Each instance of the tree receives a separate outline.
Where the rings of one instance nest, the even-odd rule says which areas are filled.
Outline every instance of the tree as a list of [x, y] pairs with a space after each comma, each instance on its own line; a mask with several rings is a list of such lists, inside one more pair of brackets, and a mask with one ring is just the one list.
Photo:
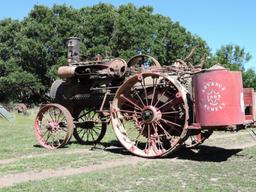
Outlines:
[[[153, 13], [153, 8], [149, 6], [136, 7], [132, 4], [122, 5], [118, 7], [108, 4], [100, 3], [91, 7], [84, 7], [80, 9], [75, 9], [66, 5], [55, 5], [51, 8], [37, 4], [24, 19], [20, 21], [8, 19], [0, 21], [0, 101], [5, 101], [12, 100], [26, 102], [39, 102], [48, 90], [52, 82], [56, 77], [56, 72], [59, 66], [67, 64], [66, 59], [67, 52], [66, 45], [67, 37], [76, 36], [81, 39], [81, 54], [84, 59], [90, 59], [97, 54], [112, 57], [121, 57], [126, 60], [135, 55], [139, 49], [142, 53], [151, 55], [158, 59], [161, 64], [170, 65], [178, 58], [185, 58], [193, 47], [197, 47], [195, 53], [190, 59], [190, 63], [196, 65], [201, 62], [202, 57], [207, 57], [210, 53], [207, 43], [201, 38], [192, 34], [183, 27], [178, 22], [174, 22], [168, 17]], [[230, 61], [222, 62], [221, 58], [217, 53], [214, 57], [214, 62], [227, 63]], [[21, 89], [23, 86], [25, 91]]]
[[221, 48], [217, 50], [210, 60], [209, 65], [211, 66], [218, 63], [225, 67], [231, 70], [239, 70], [244, 71], [244, 65], [250, 60], [252, 56], [248, 53], [244, 50], [246, 49], [239, 47], [241, 46], [235, 45], [230, 44], [228, 45], [222, 46]]
[[218, 50], [217, 50], [215, 54], [209, 59], [208, 64], [209, 65], [205, 67], [210, 67], [216, 64], [219, 64], [228, 69], [235, 71], [241, 71], [243, 76], [243, 81], [244, 87], [252, 87], [256, 88], [256, 74], [254, 70], [253, 69], [249, 69], [245, 70], [245, 64], [250, 60], [252, 56], [248, 53], [244, 50], [246, 49], [239, 47], [241, 46], [235, 45], [230, 44], [228, 45], [223, 46]]
[[244, 87], [247, 87], [256, 89], [256, 74], [254, 70], [253, 69], [249, 69], [243, 72], [243, 81]]

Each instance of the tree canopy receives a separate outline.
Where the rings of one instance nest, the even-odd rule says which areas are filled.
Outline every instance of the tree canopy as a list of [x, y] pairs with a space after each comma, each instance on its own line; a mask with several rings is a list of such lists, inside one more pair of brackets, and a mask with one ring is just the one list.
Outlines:
[[230, 44], [228, 45], [222, 46], [221, 48], [217, 50], [215, 54], [210, 58], [208, 64], [207, 62], [208, 67], [209, 67], [215, 64], [220, 64], [226, 68], [232, 70], [237, 71], [241, 71], [243, 76], [243, 81], [244, 87], [249, 87], [256, 88], [256, 74], [254, 70], [250, 69], [245, 70], [245, 63], [246, 63], [250, 60], [252, 56], [248, 53], [244, 50], [246, 49], [239, 47], [241, 46], [235, 45]]
[[[200, 64], [202, 57], [208, 56], [207, 66], [217, 62], [221, 63], [232, 69], [240, 69], [244, 71], [243, 65], [250, 59], [250, 55], [238, 46], [227, 46], [222, 48], [214, 55], [210, 55], [210, 50], [206, 42], [201, 38], [192, 34], [183, 27], [177, 22], [173, 22], [170, 18], [157, 14], [153, 14], [153, 8], [149, 6], [145, 6], [137, 8], [132, 4], [123, 5], [116, 7], [109, 4], [100, 3], [94, 6], [75, 9], [66, 5], [55, 5], [51, 8], [40, 5], [36, 5], [27, 16], [21, 21], [9, 19], [0, 20], [0, 101], [35, 102], [41, 102], [51, 83], [56, 77], [57, 68], [62, 65], [66, 65], [66, 41], [68, 37], [75, 36], [81, 38], [81, 55], [85, 58], [91, 58], [98, 54], [110, 57], [120, 57], [127, 59], [135, 55], [139, 50], [143, 53], [151, 55], [158, 59], [161, 64], [171, 64], [176, 58], [184, 58], [191, 50], [194, 46], [198, 46], [195, 53], [190, 60], [195, 65]], [[255, 76], [255, 72], [252, 70], [245, 73], [244, 77], [248, 77]], [[255, 82], [247, 81], [247, 85], [256, 87]]]

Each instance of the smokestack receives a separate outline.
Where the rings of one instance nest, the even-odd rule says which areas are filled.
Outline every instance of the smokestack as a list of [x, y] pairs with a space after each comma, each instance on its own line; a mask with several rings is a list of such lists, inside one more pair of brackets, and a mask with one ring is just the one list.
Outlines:
[[68, 39], [68, 61], [69, 65], [71, 63], [79, 62], [80, 60], [80, 56], [79, 49], [80, 39], [76, 37], [71, 37], [69, 38]]

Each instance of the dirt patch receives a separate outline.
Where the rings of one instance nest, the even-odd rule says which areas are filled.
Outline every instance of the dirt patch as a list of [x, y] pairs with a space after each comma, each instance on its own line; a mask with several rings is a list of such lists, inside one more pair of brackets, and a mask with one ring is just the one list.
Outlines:
[[104, 162], [104, 164], [99, 164], [88, 166], [81, 167], [77, 168], [63, 168], [55, 170], [52, 169], [44, 170], [40, 172], [26, 172], [14, 174], [9, 174], [2, 177], [0, 177], [0, 188], [11, 186], [19, 183], [31, 181], [41, 180], [56, 177], [75, 175], [77, 174], [86, 173], [103, 170], [111, 168], [118, 167], [126, 165], [135, 165], [141, 162], [151, 161], [147, 159], [136, 157], [127, 157], [125, 158], [121, 158]]
[[24, 159], [28, 159], [40, 157], [44, 157], [58, 154], [64, 154], [68, 155], [77, 154], [84, 154], [91, 153], [93, 152], [89, 149], [74, 149], [67, 151], [62, 151], [58, 149], [58, 151], [52, 151], [48, 153], [44, 153], [38, 154], [36, 153], [17, 157], [13, 158], [5, 159], [0, 160], [0, 165], [8, 164], [13, 163], [17, 161], [23, 160]]

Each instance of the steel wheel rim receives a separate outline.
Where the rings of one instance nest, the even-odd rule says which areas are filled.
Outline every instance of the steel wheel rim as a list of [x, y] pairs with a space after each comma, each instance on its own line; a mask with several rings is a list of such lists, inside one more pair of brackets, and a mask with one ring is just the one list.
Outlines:
[[[162, 156], [172, 152], [180, 146], [187, 137], [187, 129], [188, 111], [185, 93], [180, 84], [176, 82], [172, 79], [155, 73], [146, 72], [129, 78], [118, 90], [111, 106], [111, 119], [112, 125], [118, 139], [125, 148], [136, 155], [144, 157], [153, 157]], [[170, 104], [174, 101], [168, 100], [170, 89], [173, 89], [175, 99], [175, 106]], [[179, 114], [183, 113], [182, 119], [176, 123], [170, 119], [177, 118], [175, 113]], [[136, 87], [140, 87], [141, 88], [139, 94]], [[178, 105], [180, 112], [175, 112]], [[148, 83], [151, 79], [151, 85]], [[144, 136], [144, 140], [140, 139]], [[129, 133], [133, 131], [136, 133]]]
[[65, 145], [69, 140], [72, 135], [74, 126], [72, 117], [68, 110], [62, 106], [57, 104], [48, 104], [40, 109], [36, 117], [34, 127], [36, 138], [40, 145], [44, 147], [49, 149], [53, 149], [61, 147]]

